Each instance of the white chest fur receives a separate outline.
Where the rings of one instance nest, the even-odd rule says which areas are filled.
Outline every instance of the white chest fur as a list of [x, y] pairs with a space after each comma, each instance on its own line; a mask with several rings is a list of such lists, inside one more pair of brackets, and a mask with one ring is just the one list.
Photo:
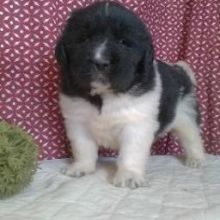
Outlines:
[[96, 144], [106, 147], [118, 147], [118, 141], [121, 131], [126, 125], [130, 125], [139, 123], [143, 124], [144, 123], [149, 124], [152, 120], [155, 121], [158, 113], [159, 94], [152, 91], [140, 97], [133, 97], [127, 94], [125, 95], [114, 96], [112, 95], [106, 95], [103, 99], [103, 105], [100, 113], [97, 108], [87, 101], [83, 99], [79, 98], [73, 98], [60, 94], [60, 104], [61, 108], [65, 121], [68, 136], [71, 137], [71, 133], [76, 129], [82, 128], [87, 130], [88, 134], [95, 140]]

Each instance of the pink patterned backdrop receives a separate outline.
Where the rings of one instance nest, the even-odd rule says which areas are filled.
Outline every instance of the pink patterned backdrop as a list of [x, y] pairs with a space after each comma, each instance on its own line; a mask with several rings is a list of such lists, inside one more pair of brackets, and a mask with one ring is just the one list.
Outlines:
[[[54, 47], [62, 28], [72, 9], [83, 7], [94, 1], [89, 0], [2, 0], [0, 6], [0, 118], [16, 124], [23, 128], [31, 134], [39, 145], [41, 150], [40, 159], [62, 158], [69, 155], [68, 144], [58, 104], [58, 89], [59, 77], [57, 64], [54, 57]], [[220, 29], [220, 5], [219, 0], [120, 0], [123, 4], [132, 9], [139, 15], [148, 26], [153, 36], [157, 58], [167, 61], [172, 62], [182, 59], [188, 61], [195, 71], [198, 82], [198, 95], [202, 117], [202, 131], [205, 146], [207, 153], [220, 154]], [[175, 140], [168, 135], [156, 143], [152, 150], [152, 154], [175, 154], [182, 153]], [[109, 150], [105, 150], [104, 155], [115, 155]]]

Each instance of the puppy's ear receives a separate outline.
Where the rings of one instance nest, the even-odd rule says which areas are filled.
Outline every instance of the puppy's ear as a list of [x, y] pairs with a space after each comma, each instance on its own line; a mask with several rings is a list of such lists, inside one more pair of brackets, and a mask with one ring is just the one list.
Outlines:
[[144, 56], [144, 71], [146, 72], [150, 71], [153, 67], [154, 55], [154, 51], [153, 44], [150, 42], [146, 47], [145, 53]]
[[154, 60], [154, 48], [152, 42], [150, 42], [146, 49], [145, 58], [146, 65], [152, 65]]
[[139, 64], [138, 69], [138, 71], [144, 73], [144, 72], [146, 73], [152, 70], [153, 66], [154, 56], [154, 49], [152, 41], [150, 36], [148, 36], [144, 46], [144, 49], [145, 47], [144, 51], [141, 61]]
[[69, 61], [67, 51], [64, 44], [63, 40], [59, 40], [56, 46], [55, 51], [55, 55], [58, 62], [61, 68], [61, 87], [62, 91], [66, 93], [67, 94], [71, 94], [71, 89], [72, 89], [71, 85], [72, 81], [72, 77], [69, 70]]
[[63, 69], [67, 68], [68, 64], [68, 59], [66, 50], [62, 39], [60, 39], [57, 44], [55, 50], [55, 54], [56, 58], [62, 69]]

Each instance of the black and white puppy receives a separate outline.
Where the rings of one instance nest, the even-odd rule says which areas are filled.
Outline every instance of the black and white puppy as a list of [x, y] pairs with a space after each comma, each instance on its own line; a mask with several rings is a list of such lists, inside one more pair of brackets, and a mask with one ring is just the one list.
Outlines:
[[72, 145], [75, 161], [65, 169], [65, 174], [72, 176], [79, 176], [95, 172], [98, 146], [117, 148], [119, 152], [117, 163], [118, 169], [113, 181], [114, 185], [133, 188], [143, 185], [145, 169], [151, 146], [156, 137], [168, 131], [174, 131], [179, 137], [186, 154], [186, 164], [191, 167], [198, 167], [204, 158], [204, 153], [198, 123], [198, 114], [195, 96], [195, 81], [192, 70], [184, 61], [173, 64], [168, 64], [154, 59], [154, 51], [150, 34], [141, 20], [133, 13], [119, 4], [111, 2], [99, 2], [82, 9], [73, 12], [56, 47], [56, 56], [61, 68], [61, 84], [60, 105], [65, 121], [67, 133]]

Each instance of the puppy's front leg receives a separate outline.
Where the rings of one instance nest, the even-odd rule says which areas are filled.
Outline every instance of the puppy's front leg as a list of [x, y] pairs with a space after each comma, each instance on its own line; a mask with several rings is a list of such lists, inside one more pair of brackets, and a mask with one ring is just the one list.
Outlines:
[[118, 169], [113, 181], [114, 186], [124, 187], [135, 188], [145, 185], [145, 172], [146, 162], [150, 153], [150, 149], [154, 138], [155, 131], [151, 128], [146, 128], [146, 125], [142, 125], [131, 125], [125, 126], [120, 137], [120, 147], [118, 161], [117, 160]]
[[69, 139], [71, 143], [72, 151], [74, 158], [74, 162], [72, 163], [62, 170], [63, 173], [69, 176], [78, 177], [94, 172], [96, 167], [96, 163], [98, 155], [98, 148], [96, 144], [93, 140], [89, 133], [83, 125], [79, 125], [72, 123], [66, 123], [67, 133]]

